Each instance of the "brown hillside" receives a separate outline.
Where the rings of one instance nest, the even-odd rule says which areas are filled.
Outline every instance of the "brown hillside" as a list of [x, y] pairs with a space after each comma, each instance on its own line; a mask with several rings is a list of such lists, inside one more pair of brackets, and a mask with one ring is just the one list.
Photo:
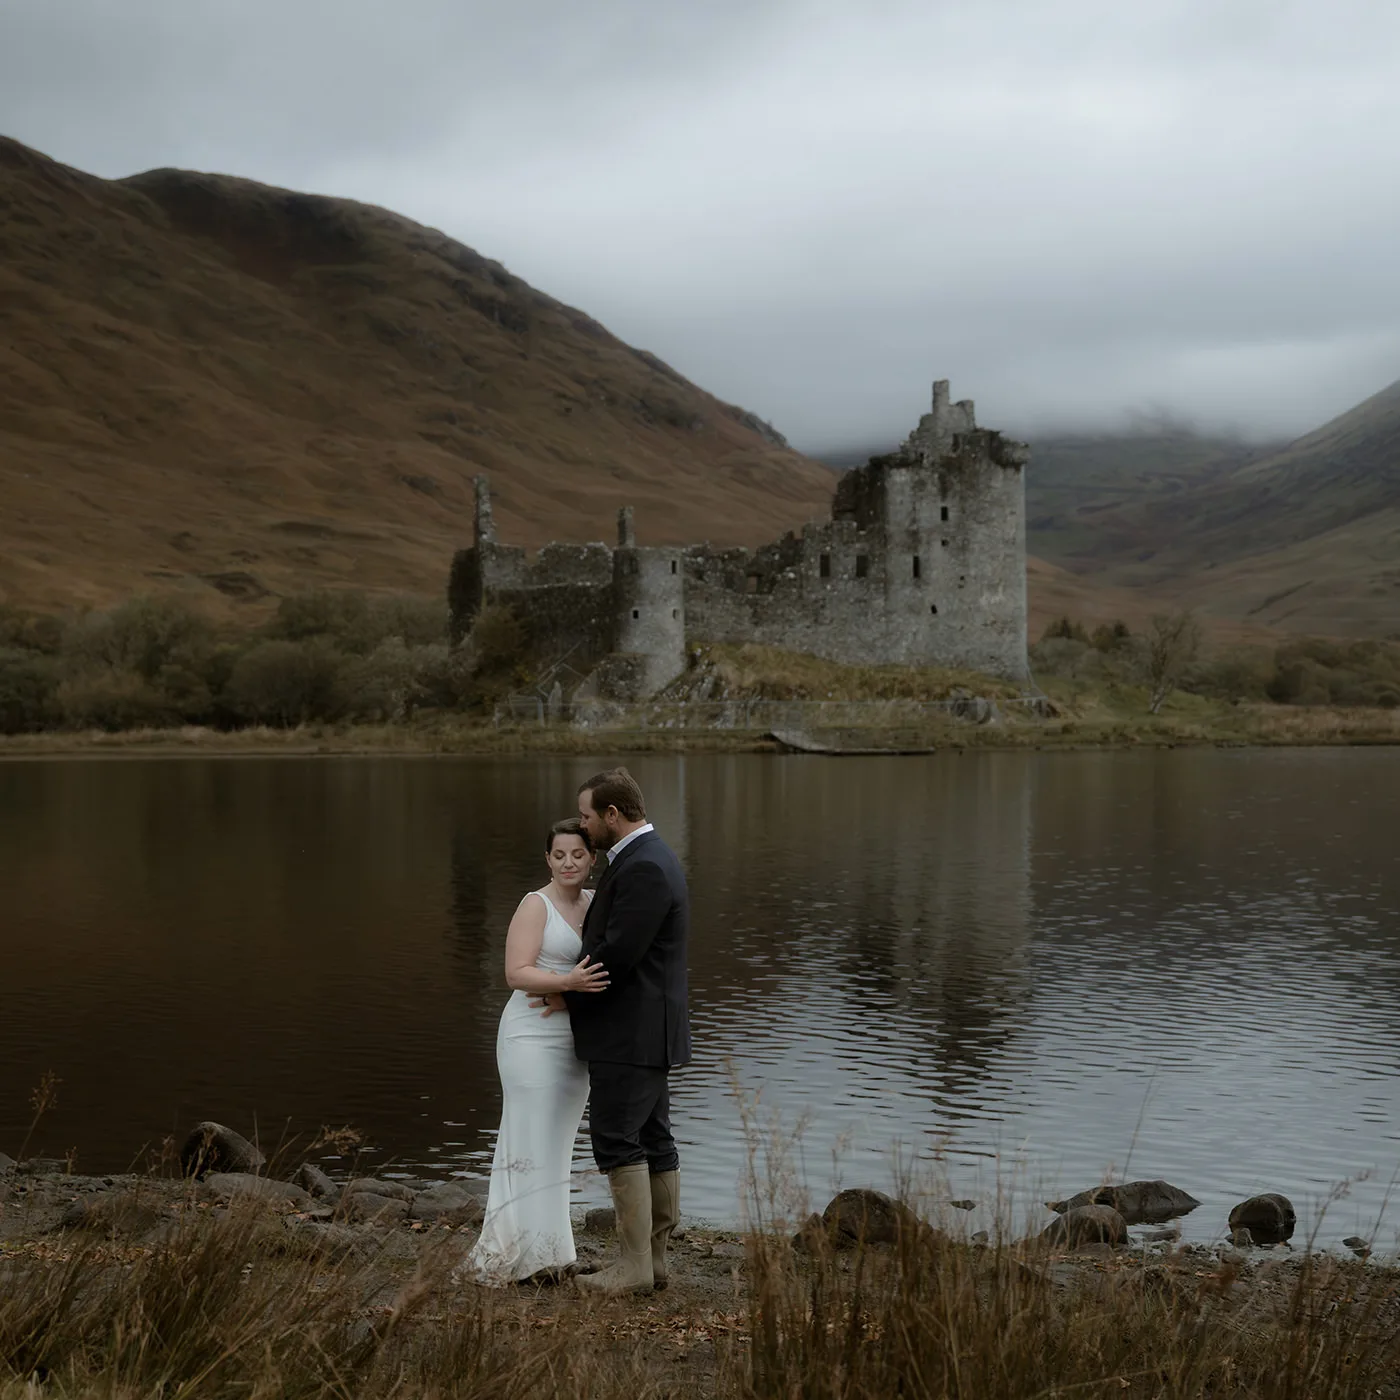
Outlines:
[[0, 600], [37, 607], [109, 601], [139, 591], [176, 588], [210, 600], [252, 601], [322, 583], [439, 591], [452, 551], [470, 536], [472, 477], [491, 475], [502, 537], [532, 546], [553, 537], [610, 538], [617, 506], [634, 503], [643, 541], [756, 543], [825, 513], [834, 477], [750, 414], [702, 392], [653, 356], [625, 345], [585, 314], [558, 303], [458, 242], [379, 208], [170, 169], [113, 182], [90, 177], [0, 137]]
[[[1169, 492], [1145, 479], [1129, 481], [1129, 499], [1108, 508], [1080, 504], [1055, 558], [1100, 583], [1151, 590], [1214, 616], [1298, 632], [1384, 637], [1400, 633], [1400, 383], [1395, 384], [1285, 447], [1232, 459], [1222, 456]], [[1135, 460], [1131, 442], [1119, 439], [1123, 464]]]

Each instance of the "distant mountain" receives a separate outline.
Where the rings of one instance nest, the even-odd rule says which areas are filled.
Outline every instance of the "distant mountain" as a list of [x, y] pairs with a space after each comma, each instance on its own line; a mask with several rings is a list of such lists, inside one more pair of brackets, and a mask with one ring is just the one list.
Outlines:
[[1102, 523], [1103, 513], [1175, 497], [1235, 471], [1268, 450], [1229, 438], [1199, 433], [1188, 429], [1147, 429], [1118, 433], [1049, 435], [1032, 439], [1032, 468], [1027, 475], [1027, 528], [1030, 547], [1038, 556], [1067, 567], [1076, 567], [1110, 547]]
[[1153, 500], [1125, 511], [1111, 523], [1115, 530], [1145, 532], [1162, 557], [1156, 568], [1170, 573], [1297, 545], [1400, 504], [1400, 385], [1399, 381], [1311, 433], [1273, 451], [1256, 455], [1213, 475], [1172, 500]]
[[834, 478], [753, 414], [703, 392], [650, 353], [627, 346], [586, 314], [550, 298], [467, 246], [380, 208], [217, 176], [162, 169], [115, 182], [90, 177], [0, 137], [0, 601], [39, 606], [105, 602], [146, 589], [179, 589], [229, 606], [323, 583], [440, 591], [454, 550], [470, 538], [473, 476], [491, 475], [502, 538], [533, 546], [554, 538], [612, 538], [617, 507], [634, 503], [642, 542], [758, 543], [826, 512]]
[[1399, 381], [1311, 433], [1276, 450], [1214, 460], [1175, 492], [1153, 492], [1100, 513], [1080, 547], [1061, 561], [1116, 585], [1147, 588], [1187, 601], [1211, 613], [1287, 629], [1357, 635], [1400, 634], [1400, 385]]

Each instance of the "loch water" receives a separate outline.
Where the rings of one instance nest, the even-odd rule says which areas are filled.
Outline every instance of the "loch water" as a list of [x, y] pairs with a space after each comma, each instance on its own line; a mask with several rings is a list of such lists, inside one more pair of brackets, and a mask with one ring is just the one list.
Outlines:
[[[837, 1185], [916, 1186], [979, 1203], [967, 1226], [987, 1225], [998, 1205], [1028, 1227], [1050, 1218], [1039, 1203], [1105, 1180], [1164, 1176], [1204, 1203], [1183, 1225], [1188, 1238], [1218, 1238], [1230, 1204], [1260, 1190], [1284, 1191], [1322, 1244], [1359, 1232], [1394, 1248], [1400, 1214], [1388, 1201], [1400, 1157], [1400, 751], [1340, 749], [973, 754], [840, 759], [778, 754], [631, 759], [658, 829], [683, 857], [692, 888], [691, 992], [696, 1061], [673, 1078], [687, 1215], [731, 1223], [753, 1208], [752, 1176], [774, 1184], [783, 1210], [805, 1189], [817, 1208]], [[504, 931], [521, 894], [544, 883], [543, 835], [597, 759], [371, 758], [77, 758], [0, 762], [0, 1149], [15, 1155], [29, 1128], [31, 1091], [47, 1071], [61, 1082], [28, 1148], [98, 1173], [125, 1170], [203, 1117], [257, 1133], [265, 1148], [349, 1124], [363, 1134], [362, 1168], [434, 1178], [485, 1172], [500, 1105], [493, 1061]], [[579, 1136], [576, 1182], [580, 1205], [607, 1198]]]

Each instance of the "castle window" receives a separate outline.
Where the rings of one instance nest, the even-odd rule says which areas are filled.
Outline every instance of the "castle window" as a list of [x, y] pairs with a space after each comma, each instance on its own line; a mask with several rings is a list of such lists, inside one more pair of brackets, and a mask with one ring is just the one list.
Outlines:
[[635, 620], [639, 619], [641, 613], [636, 609], [632, 609], [632, 618]]
[[945, 505], [941, 507], [941, 520], [945, 522], [949, 520], [949, 507]]
[[945, 538], [941, 540], [941, 546], [945, 548], [948, 547], [949, 543], [948, 539]]
[[673, 620], [677, 620], [679, 617], [679, 609], [673, 609], [672, 614]]
[[868, 576], [869, 562], [868, 556], [864, 555], [857, 555], [855, 563], [855, 574], [856, 578], [864, 578]]
[[673, 575], [677, 573], [677, 567], [678, 569], [677, 561], [673, 559], [670, 565], [670, 570]]
[[756, 594], [759, 590], [759, 578], [757, 574], [749, 574], [746, 578], [746, 591], [751, 594]]
[[822, 553], [819, 559], [819, 576], [824, 579], [831, 578], [831, 557], [829, 553]]
[[920, 557], [916, 555], [912, 560], [912, 577], [916, 580], [920, 579], [921, 575], [921, 562]]
[[639, 561], [635, 555], [628, 559], [627, 573], [634, 575], [639, 572]]
[[938, 611], [938, 608], [936, 604], [932, 604], [930, 608], [931, 615], [937, 615]]

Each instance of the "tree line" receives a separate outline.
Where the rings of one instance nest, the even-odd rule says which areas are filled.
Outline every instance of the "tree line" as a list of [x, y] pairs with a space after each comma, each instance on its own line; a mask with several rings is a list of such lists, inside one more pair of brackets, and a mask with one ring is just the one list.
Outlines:
[[118, 730], [188, 724], [225, 728], [258, 725], [289, 727], [314, 722], [392, 722], [406, 720], [419, 708], [468, 708], [488, 702], [513, 682], [523, 641], [510, 618], [489, 617], [469, 648], [450, 647], [446, 603], [415, 595], [371, 596], [360, 592], [322, 590], [287, 596], [267, 622], [252, 630], [224, 626], [177, 597], [139, 597], [105, 609], [56, 616], [0, 607], [0, 732], [19, 733], [58, 729]]
[[1149, 711], [1156, 714], [1170, 694], [1177, 689], [1213, 700], [1232, 702], [1268, 702], [1284, 705], [1393, 708], [1400, 705], [1400, 644], [1392, 640], [1344, 640], [1314, 637], [1293, 638], [1273, 646], [1245, 644], [1207, 646], [1199, 623], [1190, 612], [1156, 615], [1142, 632], [1135, 634], [1120, 620], [1090, 628], [1066, 616], [1051, 622], [1030, 654], [1033, 669], [1039, 676], [1060, 678], [1087, 686], [1133, 686], [1145, 689]]

